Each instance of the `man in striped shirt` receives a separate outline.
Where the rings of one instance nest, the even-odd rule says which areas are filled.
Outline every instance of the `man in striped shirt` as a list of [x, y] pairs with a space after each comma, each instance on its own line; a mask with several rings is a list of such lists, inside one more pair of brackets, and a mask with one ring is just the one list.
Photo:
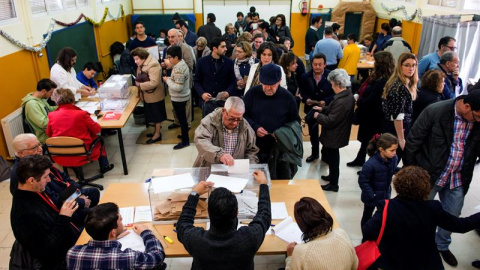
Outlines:
[[116, 204], [111, 202], [98, 205], [88, 215], [85, 221], [85, 228], [88, 233], [93, 239], [84, 245], [72, 247], [68, 252], [66, 257], [68, 269], [163, 269], [164, 263], [165, 255], [162, 245], [152, 232], [145, 225], [137, 224], [133, 227], [134, 232], [141, 236], [145, 245], [145, 252], [136, 251], [129, 248], [122, 250], [122, 245], [117, 240], [121, 235], [125, 235], [125, 231], [122, 222], [122, 217]]
[[[444, 209], [452, 215], [459, 216], [463, 206], [465, 196], [472, 180], [475, 163], [480, 146], [480, 98], [480, 90], [451, 100], [442, 101], [427, 107], [420, 115], [411, 130], [407, 138], [405, 149], [404, 165], [417, 165], [427, 170], [430, 175], [432, 188], [429, 199], [434, 199], [437, 193]], [[449, 265], [456, 266], [458, 263], [455, 257], [449, 249], [451, 241], [451, 232], [438, 228], [436, 239], [437, 247], [442, 257]]]

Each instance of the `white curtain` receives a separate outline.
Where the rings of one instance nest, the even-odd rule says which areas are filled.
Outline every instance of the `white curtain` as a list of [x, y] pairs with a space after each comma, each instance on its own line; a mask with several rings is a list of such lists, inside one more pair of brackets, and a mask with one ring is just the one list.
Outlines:
[[457, 47], [457, 51], [459, 55], [460, 63], [460, 77], [463, 81], [464, 95], [466, 92], [467, 84], [470, 77], [476, 82], [480, 76], [480, 71], [479, 67], [480, 59], [480, 22], [476, 21], [469, 21], [467, 22], [462, 22], [457, 24], [456, 34], [455, 36]]
[[444, 15], [440, 16], [422, 17], [422, 27], [421, 38], [418, 53], [418, 59], [421, 59], [425, 55], [435, 51], [438, 49], [438, 43], [441, 38], [445, 36], [450, 36], [454, 37], [457, 30], [457, 25], [460, 21], [461, 17], [460, 15]]

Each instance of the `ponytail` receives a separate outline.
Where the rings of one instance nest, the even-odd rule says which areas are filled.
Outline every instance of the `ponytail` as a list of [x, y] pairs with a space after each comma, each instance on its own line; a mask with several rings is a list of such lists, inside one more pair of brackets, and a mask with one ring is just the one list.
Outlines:
[[367, 153], [369, 156], [373, 156], [377, 151], [380, 147], [381, 148], [385, 150], [389, 148], [393, 145], [396, 144], [398, 145], [398, 138], [395, 136], [389, 133], [386, 133], [382, 134], [375, 134], [370, 141], [367, 148]]

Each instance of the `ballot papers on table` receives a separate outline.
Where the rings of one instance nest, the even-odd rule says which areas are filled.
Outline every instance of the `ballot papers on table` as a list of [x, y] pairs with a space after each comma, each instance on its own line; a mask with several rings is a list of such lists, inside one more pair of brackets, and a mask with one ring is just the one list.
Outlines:
[[249, 179], [240, 178], [224, 176], [219, 175], [211, 174], [206, 181], [209, 181], [214, 183], [214, 188], [223, 187], [229, 189], [231, 192], [236, 193], [240, 193], [245, 187]]
[[119, 211], [122, 217], [122, 222], [124, 226], [129, 227], [133, 225], [135, 223], [148, 222], [152, 222], [151, 207], [149, 206], [138, 206], [136, 207], [124, 207], [119, 209]]
[[288, 214], [285, 202], [271, 202], [271, 215], [272, 219], [286, 219], [288, 216]]
[[136, 251], [145, 252], [145, 247], [144, 242], [141, 236], [140, 236], [132, 230], [130, 230], [128, 234], [125, 236], [119, 239], [116, 240], [122, 244], [121, 251], [122, 249], [122, 251], [128, 248], [129, 248]]
[[193, 177], [190, 173], [186, 173], [182, 174], [162, 177], [153, 177], [151, 180], [151, 187], [154, 193], [171, 192], [179, 189], [188, 188], [192, 188], [195, 184]]
[[287, 217], [287, 218], [278, 224], [273, 228], [272, 229], [272, 233], [281, 239], [288, 243], [294, 242], [299, 243], [303, 243], [302, 236], [302, 232], [299, 227], [297, 223], [295, 223], [291, 217]]
[[229, 166], [222, 164], [212, 164], [211, 167], [211, 172], [219, 172], [226, 171], [230, 174], [249, 174], [249, 168], [250, 164], [249, 163], [249, 159], [236, 159], [234, 160], [234, 164], [233, 166]]

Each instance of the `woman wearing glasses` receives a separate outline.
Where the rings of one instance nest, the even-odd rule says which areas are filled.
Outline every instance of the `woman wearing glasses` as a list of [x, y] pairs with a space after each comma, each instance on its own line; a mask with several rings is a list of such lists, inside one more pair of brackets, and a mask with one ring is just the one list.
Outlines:
[[411, 53], [402, 53], [399, 58], [394, 72], [386, 83], [382, 97], [382, 108], [385, 115], [382, 133], [386, 133], [387, 132], [396, 135], [399, 140], [399, 147], [397, 150], [397, 154], [400, 162], [405, 144], [405, 139], [411, 127], [413, 107], [413, 100], [416, 100], [417, 96], [417, 85], [418, 81], [417, 68], [417, 60], [415, 55]]

